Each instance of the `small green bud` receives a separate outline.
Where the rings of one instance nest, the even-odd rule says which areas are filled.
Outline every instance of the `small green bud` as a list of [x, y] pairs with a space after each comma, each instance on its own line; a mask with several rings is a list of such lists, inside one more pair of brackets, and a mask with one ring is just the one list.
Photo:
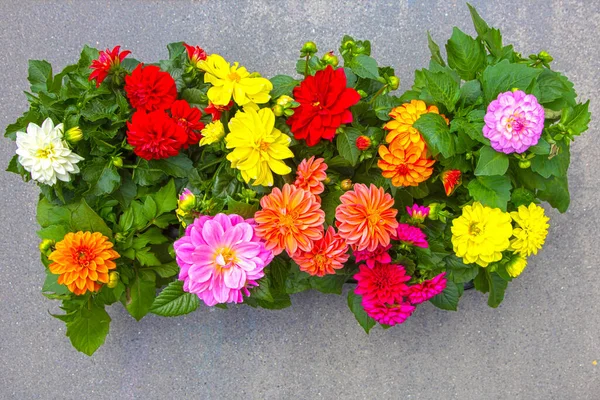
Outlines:
[[354, 52], [356, 54], [367, 54], [368, 50], [367, 51], [367, 47], [362, 44], [357, 44], [355, 49]]
[[116, 166], [114, 167], [119, 168], [123, 167], [123, 160], [122, 158], [117, 156], [113, 156], [111, 159], [113, 166]]
[[72, 143], [76, 143], [82, 140], [83, 138], [83, 133], [81, 129], [77, 126], [76, 126], [67, 130], [65, 134], [65, 138], [68, 142]]
[[333, 54], [333, 51], [331, 51], [323, 55], [322, 60], [325, 63], [332, 66], [332, 67], [336, 67], [338, 65], [339, 61], [338, 62], [338, 57]]
[[119, 272], [113, 271], [109, 273], [109, 277], [107, 285], [110, 288], [114, 288], [118, 285], [120, 276]]
[[45, 254], [47, 252], [53, 248], [55, 244], [55, 241], [50, 239], [45, 239], [40, 243], [39, 247], [40, 251]]
[[344, 41], [342, 45], [342, 48], [346, 50], [352, 50], [356, 45], [355, 41], [350, 39], [345, 41]]
[[340, 184], [341, 189], [345, 191], [351, 190], [353, 186], [353, 184], [351, 180], [349, 179], [344, 179]]
[[317, 46], [314, 42], [310, 41], [306, 42], [305, 42], [301, 50], [301, 55], [302, 57], [309, 56], [314, 54], [318, 51]]
[[285, 110], [284, 109], [281, 105], [277, 104], [276, 105], [272, 107], [272, 112], [273, 110], [274, 115], [278, 117], [283, 115]]
[[364, 90], [360, 89], [357, 91], [361, 98], [366, 98], [368, 95]]
[[126, 236], [123, 233], [117, 232], [114, 237], [116, 242], [124, 242], [126, 240]]
[[527, 160], [520, 160], [519, 163], [519, 167], [522, 169], [526, 169], [530, 167], [531, 165], [531, 161]]
[[465, 155], [466, 160], [471, 160], [473, 157], [473, 153], [471, 152], [467, 152]]
[[546, 51], [542, 51], [538, 54], [538, 58], [542, 61], [546, 63], [549, 63], [553, 61], [553, 57], [547, 52]]
[[323, 180], [324, 184], [326, 184], [327, 185], [331, 183], [331, 179], [328, 175], [324, 181]]
[[387, 82], [391, 90], [395, 90], [398, 89], [400, 82], [399, 78], [398, 78], [395, 76], [390, 76], [392, 77], [388, 77]]
[[286, 95], [282, 95], [276, 100], [276, 104], [282, 106], [280, 107], [287, 108], [288, 106], [292, 106], [294, 102], [294, 99], [291, 97]]

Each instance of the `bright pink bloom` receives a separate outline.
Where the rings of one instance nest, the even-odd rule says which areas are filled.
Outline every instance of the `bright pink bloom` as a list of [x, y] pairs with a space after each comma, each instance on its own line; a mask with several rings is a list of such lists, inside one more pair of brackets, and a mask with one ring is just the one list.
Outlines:
[[210, 307], [218, 303], [239, 303], [243, 301], [243, 294], [249, 295], [248, 287], [258, 286], [257, 281], [265, 275], [263, 271], [273, 258], [273, 253], [265, 249], [264, 242], [255, 235], [253, 219], [246, 220], [238, 215], [217, 214], [215, 217], [205, 216], [196, 219], [186, 230], [185, 235], [174, 243], [177, 262], [180, 267], [179, 280], [184, 281], [183, 291], [194, 293]]
[[132, 52], [127, 50], [120, 52], [120, 46], [116, 46], [111, 50], [107, 49], [99, 52], [99, 59], [92, 61], [90, 68], [93, 70], [89, 77], [89, 81], [96, 79], [96, 87], [99, 87], [104, 80], [114, 69], [119, 67], [124, 58]]
[[391, 244], [387, 246], [380, 246], [373, 252], [366, 250], [359, 251], [354, 249], [357, 247], [355, 245], [353, 249], [353, 254], [355, 258], [356, 263], [366, 261], [366, 263], [369, 268], [373, 268], [375, 265], [375, 263], [387, 264], [391, 263], [392, 259], [388, 252], [391, 247]]
[[444, 289], [446, 288], [447, 280], [445, 276], [447, 272], [443, 272], [432, 279], [423, 282], [419, 284], [415, 285], [409, 287], [409, 291], [408, 298], [412, 304], [419, 304], [424, 302], [443, 292]]
[[429, 215], [430, 209], [429, 207], [422, 206], [415, 204], [414, 203], [412, 207], [406, 206], [406, 209], [408, 214], [411, 218], [413, 221], [421, 223], [425, 221], [425, 218]]
[[397, 239], [407, 244], [412, 245], [417, 247], [426, 248], [428, 247], [427, 237], [420, 228], [404, 223], [399, 223], [397, 230]]
[[408, 286], [404, 283], [410, 280], [410, 276], [407, 276], [404, 267], [400, 265], [375, 263], [372, 269], [363, 264], [359, 266], [359, 272], [353, 276], [357, 281], [357, 285], [355, 293], [363, 296], [363, 300], [393, 303], [402, 301], [408, 290]]
[[400, 301], [400, 302], [391, 304], [387, 303], [370, 300], [363, 298], [362, 304], [364, 309], [368, 316], [369, 316], [379, 323], [391, 326], [398, 324], [402, 324], [407, 318], [411, 316], [416, 307], [407, 302]]

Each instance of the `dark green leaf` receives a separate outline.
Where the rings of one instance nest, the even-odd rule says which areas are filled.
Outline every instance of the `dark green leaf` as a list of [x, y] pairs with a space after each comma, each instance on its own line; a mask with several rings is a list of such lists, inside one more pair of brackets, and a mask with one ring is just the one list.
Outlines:
[[485, 63], [485, 50], [483, 44], [479, 41], [464, 33], [459, 29], [454, 27], [451, 38], [446, 45], [446, 49], [448, 57], [448, 63], [450, 67], [457, 71], [461, 78], [466, 81], [474, 79], [477, 73], [484, 69]]
[[71, 212], [70, 228], [74, 231], [82, 231], [99, 232], [108, 237], [108, 238], [112, 238], [112, 232], [103, 219], [93, 210], [89, 206], [84, 199], [81, 199], [80, 203], [70, 205], [68, 207]]
[[534, 79], [541, 73], [542, 69], [529, 67], [523, 64], [511, 64], [508, 60], [504, 60], [497, 64], [489, 66], [483, 71], [483, 89], [485, 100], [488, 104], [497, 97], [500, 93], [509, 91], [515, 88], [522, 90], [526, 90]]
[[43, 91], [47, 91], [49, 86], [52, 82], [52, 69], [51, 64], [44, 60], [29, 60], [28, 76], [28, 80], [30, 83], [32, 93], [38, 93]]
[[490, 147], [484, 146], [480, 151], [479, 157], [475, 171], [475, 176], [490, 175], [504, 175], [508, 169], [509, 163], [509, 157], [504, 153], [496, 151]]
[[329, 226], [333, 226], [334, 221], [335, 217], [335, 213], [337, 206], [341, 204], [340, 197], [343, 193], [341, 190], [334, 190], [332, 189], [323, 196], [322, 197], [322, 201], [321, 208], [325, 213], [325, 221]]
[[579, 135], [587, 130], [589, 122], [590, 122], [591, 114], [588, 110], [589, 104], [589, 99], [587, 102], [582, 104], [578, 104], [574, 107], [571, 107], [564, 109], [561, 118], [561, 122], [565, 127], [570, 136], [574, 136]]
[[439, 71], [441, 72], [431, 72], [427, 70], [423, 70], [424, 75], [426, 82], [426, 90], [431, 96], [433, 102], [443, 104], [450, 112], [454, 111], [455, 106], [459, 99], [460, 95], [459, 83], [447, 72]]
[[355, 166], [358, 162], [360, 154], [360, 150], [356, 146], [356, 139], [362, 135], [361, 131], [355, 128], [351, 127], [347, 128], [341, 133], [337, 135], [336, 140], [337, 148], [340, 155], [345, 159], [350, 162], [352, 166]]
[[156, 296], [155, 280], [156, 276], [152, 271], [137, 271], [130, 288], [128, 288], [126, 300], [126, 307], [129, 313], [138, 321], [146, 315], [152, 307], [154, 301]]
[[528, 205], [535, 201], [535, 194], [529, 190], [525, 188], [515, 188], [512, 192], [511, 197], [511, 201], [515, 207], [519, 207], [521, 205]]
[[458, 285], [462, 285], [462, 283], [456, 283], [449, 280], [448, 279], [446, 287], [443, 292], [435, 296], [429, 300], [432, 304], [441, 309], [448, 310], [456, 311], [457, 310], [459, 298], [460, 298]]
[[502, 211], [506, 211], [507, 205], [510, 198], [511, 183], [509, 178], [506, 176], [480, 176], [475, 179], [471, 180], [467, 186], [470, 194], [475, 201], [480, 201], [483, 205], [495, 208], [500, 208]]
[[440, 153], [447, 158], [453, 156], [455, 153], [455, 143], [454, 138], [444, 118], [438, 114], [434, 113], [428, 113], [422, 115], [414, 124], [414, 126], [423, 136], [428, 145], [430, 151], [433, 156], [435, 156]]
[[440, 49], [439, 47], [432, 38], [429, 31], [427, 32], [428, 40], [428, 47], [431, 53], [431, 60], [432, 60], [445, 67], [445, 63], [440, 53]]
[[544, 189], [538, 191], [538, 196], [540, 200], [546, 201], [553, 207], [562, 213], [566, 212], [570, 204], [570, 196], [568, 186], [568, 180], [566, 176], [562, 177], [553, 177], [547, 180]]
[[375, 320], [367, 315], [362, 305], [362, 298], [360, 295], [356, 295], [353, 290], [348, 292], [348, 306], [354, 315], [356, 319], [360, 325], [365, 331], [368, 335], [369, 332], [376, 324]]
[[255, 213], [258, 209], [258, 204], [249, 204], [245, 202], [235, 200], [231, 197], [227, 197], [227, 214], [236, 214], [241, 216], [245, 218], [253, 218]]
[[299, 84], [299, 81], [289, 76], [285, 75], [277, 75], [270, 79], [270, 80], [273, 85], [273, 90], [269, 93], [274, 100], [283, 95], [291, 96], [293, 88]]
[[159, 266], [163, 263], [157, 258], [155, 254], [151, 252], [149, 247], [144, 247], [135, 251], [135, 256], [142, 266]]
[[559, 73], [548, 69], [544, 69], [537, 80], [538, 87], [540, 94], [538, 100], [540, 104], [544, 105], [555, 102], [560, 99], [563, 104], [570, 106], [575, 106], [576, 102], [575, 100], [576, 94], [573, 88], [573, 84], [566, 77]]
[[348, 63], [345, 66], [349, 68], [358, 76], [363, 78], [375, 80], [379, 78], [379, 72], [377, 62], [374, 58], [363, 54], [360, 54], [356, 56]]
[[474, 79], [476, 80], [471, 80], [463, 84], [460, 89], [460, 102], [465, 106], [469, 106], [475, 104], [482, 95], [481, 85], [478, 79]]
[[182, 154], [178, 154], [177, 156], [171, 157], [165, 159], [157, 160], [153, 160], [148, 163], [151, 169], [159, 169], [163, 171], [167, 174], [174, 177], [184, 178], [188, 176], [189, 172], [193, 169], [193, 163], [189, 158]]
[[506, 288], [507, 288], [508, 282], [495, 272], [490, 272], [486, 270], [490, 291], [488, 299], [488, 305], [494, 308], [498, 307], [503, 300]]
[[478, 275], [479, 267], [475, 264], [464, 264], [461, 259], [453, 255], [452, 255], [445, 258], [444, 261], [446, 268], [448, 272], [448, 279], [452, 281], [457, 283], [461, 283], [468, 282], [474, 279]]
[[339, 275], [328, 275], [321, 277], [312, 276], [310, 279], [311, 287], [323, 293], [332, 294], [342, 294], [343, 285], [346, 281], [346, 276], [341, 274]]
[[159, 293], [154, 302], [150, 311], [155, 314], [167, 317], [170, 317], [184, 315], [194, 311], [199, 307], [200, 301], [197, 295], [183, 291], [183, 281], [176, 280], [172, 282]]
[[112, 193], [118, 186], [120, 184], [121, 178], [117, 170], [110, 160], [99, 158], [97, 158], [87, 165], [83, 171], [82, 174], [83, 179], [89, 184], [89, 188], [86, 194], [93, 196], [99, 196]]
[[168, 183], [168, 184], [164, 186], [154, 195], [154, 199], [156, 203], [157, 207], [157, 216], [162, 214], [177, 209], [177, 195], [173, 178]]
[[103, 344], [108, 333], [111, 319], [103, 307], [94, 306], [89, 310], [86, 305], [77, 313], [75, 314], [75, 318], [66, 323], [67, 328], [66, 333], [74, 347], [79, 351], [90, 356]]
[[151, 269], [155, 272], [162, 278], [169, 278], [179, 273], [180, 269], [176, 262], [170, 262], [172, 263], [160, 264], [162, 265], [152, 267]]

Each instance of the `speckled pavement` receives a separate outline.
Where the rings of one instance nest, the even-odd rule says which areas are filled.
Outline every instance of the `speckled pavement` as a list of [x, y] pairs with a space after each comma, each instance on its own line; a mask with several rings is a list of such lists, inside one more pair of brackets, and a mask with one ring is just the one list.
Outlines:
[[[488, 308], [485, 297], [473, 291], [465, 292], [458, 312], [443, 312], [426, 303], [402, 326], [365, 335], [348, 310], [345, 297], [310, 292], [293, 296], [293, 307], [280, 311], [257, 310], [243, 305], [227, 311], [203, 307], [187, 317], [172, 319], [150, 316], [137, 323], [118, 304], [109, 309], [113, 322], [105, 345], [91, 359], [71, 348], [62, 323], [48, 314], [56, 305], [39, 294], [44, 275], [38, 256], [35, 215], [37, 188], [12, 174], [0, 173], [0, 219], [4, 224], [0, 238], [0, 399], [246, 398], [251, 399], [600, 399], [599, 365], [592, 363], [600, 357], [600, 281], [598, 258], [600, 219], [598, 125], [594, 119], [587, 135], [574, 142], [570, 174], [571, 208], [565, 215], [550, 210], [551, 230], [543, 253], [532, 260], [524, 275], [511, 284], [503, 304], [496, 310]], [[26, 109], [27, 59], [47, 59], [58, 69], [74, 61], [85, 43], [104, 49], [119, 44], [141, 60], [153, 61], [166, 56], [166, 43], [184, 40], [269, 76], [279, 73], [293, 74], [298, 51], [305, 40], [315, 40], [322, 50], [336, 49], [344, 33], [373, 41], [373, 55], [384, 65], [394, 66], [405, 90], [413, 83], [412, 71], [428, 64], [426, 30], [441, 44], [450, 36], [453, 24], [474, 34], [466, 4], [445, 0], [419, 1], [202, 1], [5, 1], [0, 2], [0, 121], [2, 130]], [[582, 0], [472, 1], [489, 24], [501, 28], [506, 42], [513, 43], [524, 55], [546, 49], [555, 59], [554, 66], [572, 79], [581, 99], [591, 99], [592, 116], [600, 116], [600, 40], [600, 3]], [[6, 166], [16, 147], [11, 141], [0, 140], [0, 165]]]

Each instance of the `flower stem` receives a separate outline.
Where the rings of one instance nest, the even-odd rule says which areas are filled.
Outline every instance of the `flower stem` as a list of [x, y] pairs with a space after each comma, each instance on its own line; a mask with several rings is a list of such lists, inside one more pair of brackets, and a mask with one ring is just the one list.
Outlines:
[[384, 90], [389, 86], [386, 84], [377, 92], [375, 94], [368, 103], [371, 104], [372, 104], [377, 97], [382, 94]]
[[309, 54], [307, 54], [306, 57], [305, 67], [305, 71], [304, 73], [305, 77], [308, 76], [308, 72], [309, 58]]

